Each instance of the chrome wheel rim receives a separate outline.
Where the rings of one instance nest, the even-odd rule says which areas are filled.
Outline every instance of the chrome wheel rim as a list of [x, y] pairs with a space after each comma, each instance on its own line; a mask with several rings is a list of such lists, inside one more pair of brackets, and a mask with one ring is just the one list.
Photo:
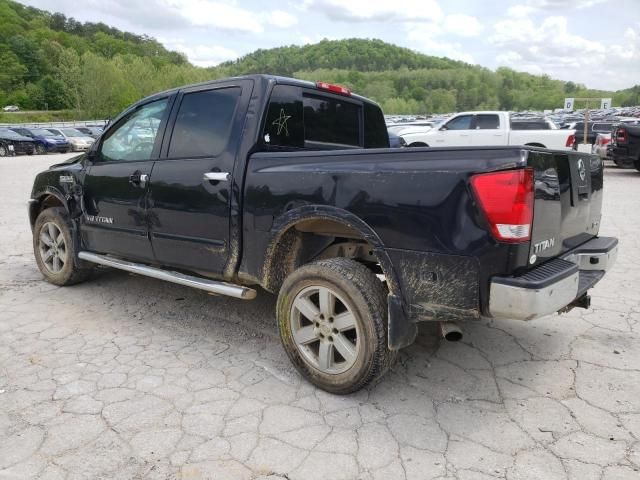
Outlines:
[[324, 374], [341, 374], [350, 369], [355, 363], [359, 356], [361, 348], [361, 335], [359, 323], [351, 305], [333, 290], [324, 286], [311, 286], [303, 289], [296, 296], [293, 302], [290, 314], [290, 326], [295, 345], [307, 363]]
[[46, 222], [40, 230], [38, 243], [41, 260], [46, 269], [53, 274], [57, 274], [61, 272], [67, 262], [68, 252], [63, 233], [55, 223], [51, 222]]

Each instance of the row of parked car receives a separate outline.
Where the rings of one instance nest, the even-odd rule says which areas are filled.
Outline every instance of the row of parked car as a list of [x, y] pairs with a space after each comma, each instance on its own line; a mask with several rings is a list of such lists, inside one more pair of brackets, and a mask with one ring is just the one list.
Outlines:
[[87, 126], [85, 127], [49, 127], [45, 128], [5, 127], [0, 128], [0, 157], [19, 155], [26, 155], [54, 153], [65, 153], [73, 151], [87, 151], [102, 132], [102, 127]]
[[577, 149], [580, 144], [587, 144], [592, 153], [599, 155], [603, 159], [607, 158], [612, 159], [612, 138], [617, 127], [640, 125], [640, 118], [630, 115], [633, 111], [618, 112], [624, 115], [611, 116], [609, 112], [601, 112], [593, 111], [589, 121], [585, 124], [584, 115], [580, 112], [569, 112], [551, 115], [527, 112], [518, 113], [508, 112], [467, 112], [430, 118], [387, 118], [387, 125], [392, 146], [479, 146], [492, 144], [523, 144], [558, 149]]

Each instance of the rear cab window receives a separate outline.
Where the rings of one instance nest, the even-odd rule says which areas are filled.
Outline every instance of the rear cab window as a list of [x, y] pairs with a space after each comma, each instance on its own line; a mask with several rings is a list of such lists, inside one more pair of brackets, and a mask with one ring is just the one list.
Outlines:
[[389, 146], [389, 142], [383, 115], [379, 107], [357, 99], [338, 95], [326, 94], [319, 90], [288, 85], [276, 85], [272, 92], [263, 129], [262, 143], [269, 150], [293, 149], [322, 150], [358, 148], [385, 148]]

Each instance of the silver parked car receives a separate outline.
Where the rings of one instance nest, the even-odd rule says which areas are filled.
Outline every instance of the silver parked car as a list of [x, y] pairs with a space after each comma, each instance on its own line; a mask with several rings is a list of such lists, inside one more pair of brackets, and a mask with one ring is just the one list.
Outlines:
[[84, 151], [88, 150], [93, 143], [94, 143], [95, 139], [80, 131], [74, 128], [48, 128], [49, 131], [57, 135], [61, 135], [71, 144], [73, 151]]

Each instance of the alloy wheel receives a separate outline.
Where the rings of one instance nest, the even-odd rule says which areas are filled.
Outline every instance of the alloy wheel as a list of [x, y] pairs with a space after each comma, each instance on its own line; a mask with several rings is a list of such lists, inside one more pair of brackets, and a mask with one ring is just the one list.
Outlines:
[[300, 291], [295, 298], [291, 307], [290, 320], [291, 331], [296, 346], [306, 361], [315, 368], [326, 374], [341, 374], [353, 366], [357, 359], [361, 348], [359, 323], [351, 305], [330, 288], [323, 286], [310, 286]]
[[68, 251], [63, 233], [55, 223], [51, 222], [46, 222], [41, 229], [38, 240], [38, 245], [41, 258], [44, 265], [47, 270], [54, 274], [60, 273], [68, 260]]

